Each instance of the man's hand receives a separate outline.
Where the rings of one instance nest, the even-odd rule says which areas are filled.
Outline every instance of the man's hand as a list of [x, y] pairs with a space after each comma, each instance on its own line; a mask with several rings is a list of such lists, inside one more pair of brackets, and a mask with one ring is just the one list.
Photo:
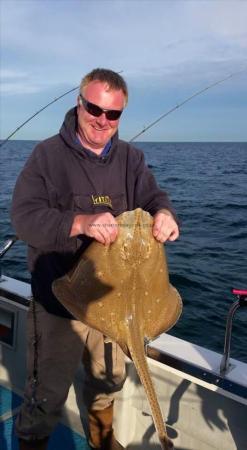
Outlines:
[[79, 215], [75, 217], [72, 227], [71, 231], [70, 236], [76, 236], [80, 234], [84, 234], [92, 238], [105, 245], [108, 245], [115, 241], [118, 234], [118, 225], [116, 220], [112, 214], [107, 212], [108, 213], [103, 213], [91, 215]]
[[179, 236], [179, 229], [177, 224], [172, 214], [167, 210], [162, 210], [157, 212], [154, 216], [153, 231], [153, 235], [157, 241], [161, 242], [162, 243], [166, 242], [167, 240], [172, 241], [176, 240]]

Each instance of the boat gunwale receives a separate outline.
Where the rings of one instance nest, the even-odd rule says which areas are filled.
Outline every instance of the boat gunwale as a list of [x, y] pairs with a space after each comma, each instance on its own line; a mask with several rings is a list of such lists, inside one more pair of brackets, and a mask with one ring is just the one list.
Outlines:
[[[197, 381], [214, 386], [212, 390], [216, 390], [233, 398], [247, 404], [247, 378], [246, 383], [236, 382], [236, 373], [245, 369], [245, 373], [247, 373], [247, 364], [235, 359], [231, 359], [231, 370], [224, 376], [220, 376], [220, 363], [221, 355], [216, 352], [168, 334], [164, 333], [161, 336], [147, 345], [146, 350], [148, 358], [188, 376], [193, 377], [195, 384]], [[32, 297], [30, 284], [7, 276], [2, 276], [0, 280], [0, 290], [1, 302], [6, 301], [24, 309], [28, 309]], [[191, 350], [198, 353], [198, 360], [191, 358]], [[215, 361], [219, 361], [219, 366], [217, 371], [215, 367]], [[202, 359], [199, 355], [205, 357], [205, 364], [203, 364]], [[176, 346], [176, 352], [172, 355], [172, 351]], [[185, 354], [185, 344], [188, 348]]]

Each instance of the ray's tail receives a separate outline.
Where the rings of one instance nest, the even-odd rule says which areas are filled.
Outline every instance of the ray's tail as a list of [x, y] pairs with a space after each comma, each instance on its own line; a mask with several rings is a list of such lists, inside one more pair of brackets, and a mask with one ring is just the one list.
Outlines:
[[144, 350], [144, 345], [143, 340], [141, 336], [139, 328], [134, 324], [132, 319], [128, 319], [128, 329], [129, 333], [128, 338], [128, 346], [129, 352], [134, 363], [139, 377], [142, 383], [146, 393], [149, 402], [154, 423], [160, 442], [162, 450], [170, 450], [174, 449], [173, 443], [169, 438], [167, 434], [165, 423], [163, 419], [160, 407], [157, 398], [154, 386], [151, 377]]

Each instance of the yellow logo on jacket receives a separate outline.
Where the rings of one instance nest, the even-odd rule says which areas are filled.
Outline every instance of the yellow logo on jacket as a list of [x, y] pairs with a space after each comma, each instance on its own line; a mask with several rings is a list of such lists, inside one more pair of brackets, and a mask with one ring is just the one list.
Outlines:
[[101, 206], [104, 205], [109, 207], [112, 208], [112, 202], [109, 196], [108, 195], [104, 196], [96, 196], [92, 195], [92, 200], [93, 204], [97, 206]]

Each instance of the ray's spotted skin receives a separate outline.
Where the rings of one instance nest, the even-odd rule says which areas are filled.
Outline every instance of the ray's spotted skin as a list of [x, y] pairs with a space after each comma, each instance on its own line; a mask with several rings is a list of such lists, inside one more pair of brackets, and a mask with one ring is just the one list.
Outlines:
[[58, 299], [75, 317], [91, 327], [96, 329], [119, 344], [125, 354], [132, 358], [150, 404], [152, 415], [161, 446], [165, 450], [174, 448], [168, 437], [155, 391], [149, 371], [144, 350], [144, 343], [153, 339], [173, 326], [180, 316], [182, 309], [182, 301], [176, 289], [170, 284], [164, 250], [164, 246], [156, 241], [152, 234], [153, 219], [149, 213], [139, 209], [121, 214], [117, 219], [120, 232], [115, 242], [108, 246], [93, 242], [83, 255], [73, 270], [69, 274], [53, 282], [53, 291]]

